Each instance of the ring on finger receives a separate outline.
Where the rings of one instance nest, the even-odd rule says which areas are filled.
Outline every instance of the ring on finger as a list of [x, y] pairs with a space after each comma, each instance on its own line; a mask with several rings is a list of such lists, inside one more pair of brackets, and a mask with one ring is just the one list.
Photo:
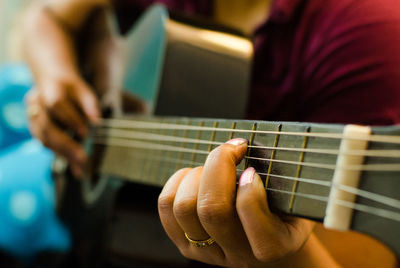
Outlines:
[[210, 237], [208, 239], [204, 240], [195, 240], [190, 238], [186, 232], [185, 231], [185, 236], [188, 241], [193, 245], [196, 247], [201, 248], [203, 248], [212, 245], [215, 241], [216, 240]]

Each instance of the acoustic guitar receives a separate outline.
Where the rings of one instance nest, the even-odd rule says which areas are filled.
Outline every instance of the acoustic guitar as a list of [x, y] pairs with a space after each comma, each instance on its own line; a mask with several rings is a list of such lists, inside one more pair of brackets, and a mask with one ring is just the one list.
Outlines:
[[[132, 257], [140, 260], [147, 251], [157, 255], [154, 260], [170, 266], [187, 265], [164, 236], [156, 214], [156, 201], [158, 193], [169, 177], [179, 168], [202, 166], [209, 152], [229, 139], [240, 137], [249, 141], [247, 154], [237, 168], [238, 176], [247, 166], [253, 166], [264, 180], [270, 206], [273, 211], [323, 222], [326, 227], [339, 230], [352, 230], [370, 235], [384, 243], [400, 257], [400, 127], [370, 127], [366, 126], [237, 120], [244, 116], [253, 52], [251, 40], [228, 29], [173, 15], [161, 6], [155, 6], [145, 13], [122, 42], [110, 35], [113, 44], [125, 53], [108, 58], [109, 65], [94, 64], [86, 58], [82, 65], [87, 77], [100, 66], [125, 66], [121, 68], [107, 70], [107, 77], [101, 77], [101, 81], [92, 81], [96, 88], [117, 88], [122, 84], [125, 89], [132, 89], [149, 103], [153, 116], [124, 114], [116, 98], [104, 103], [113, 106], [112, 113], [93, 129], [85, 145], [91, 156], [91, 166], [86, 179], [79, 181], [72, 178], [61, 159], [55, 160], [54, 169], [59, 190], [61, 216], [72, 232], [76, 247], [74, 252], [82, 266], [92, 266], [104, 261], [120, 264]], [[234, 92], [235, 99], [226, 100], [226, 90]], [[96, 17], [108, 22], [106, 12], [102, 11]], [[91, 54], [98, 55], [98, 51], [90, 50]], [[106, 93], [100, 91], [99, 96], [104, 97]], [[149, 207], [154, 214], [145, 212]], [[112, 23], [108, 23], [109, 29], [113, 28]]]

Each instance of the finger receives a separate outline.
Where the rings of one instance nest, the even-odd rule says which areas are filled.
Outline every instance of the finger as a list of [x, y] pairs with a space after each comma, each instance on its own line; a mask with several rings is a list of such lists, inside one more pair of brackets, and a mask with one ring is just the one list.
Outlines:
[[[257, 259], [264, 262], [270, 262], [281, 258], [289, 252], [300, 247], [305, 238], [299, 236], [296, 240], [290, 231], [291, 225], [285, 223], [276, 215], [271, 212], [267, 203], [267, 195], [262, 180], [253, 168], [248, 168], [243, 173], [239, 181], [239, 185], [236, 202], [236, 206], [239, 217], [253, 252]], [[300, 243], [297, 245], [294, 243]]]
[[[42, 111], [33, 117], [30, 118], [31, 124], [30, 123], [31, 132], [47, 147], [51, 149], [57, 153], [67, 158], [68, 161], [71, 165], [72, 170], [75, 176], [80, 177], [83, 175], [83, 171], [86, 160], [86, 155], [82, 147], [76, 142], [66, 134], [57, 127], [51, 120], [47, 113], [43, 112], [43, 106]], [[39, 107], [41, 107], [39, 103], [32, 103], [28, 105], [36, 105]]]
[[53, 110], [52, 109], [51, 116], [58, 121], [63, 125], [76, 133], [78, 133], [81, 138], [82, 138], [86, 136], [88, 131], [87, 123], [85, 122], [84, 117], [76, 108], [72, 103], [65, 101], [60, 103], [58, 108]]
[[74, 86], [73, 90], [71, 90], [70, 98], [74, 101], [83, 112], [90, 122], [95, 123], [99, 122], [100, 114], [100, 110], [98, 100], [96, 96], [86, 83], [82, 82]]
[[180, 183], [183, 179], [186, 174], [192, 169], [189, 168], [179, 170], [170, 177], [159, 196], [158, 201], [158, 209], [161, 222], [167, 234], [170, 238], [178, 247], [182, 247], [186, 246], [187, 242], [182, 229], [176, 220], [173, 211], [173, 206], [176, 194]]
[[177, 191], [174, 202], [173, 211], [175, 217], [182, 230], [188, 234], [188, 236], [194, 240], [205, 240], [209, 238], [209, 236], [201, 224], [197, 214], [197, 198], [200, 181], [200, 179], [202, 172], [203, 167], [197, 167], [188, 172], [184, 178], [181, 182]]
[[210, 236], [214, 238], [223, 249], [226, 254], [238, 253], [246, 242], [246, 239], [235, 210], [236, 182], [236, 166], [244, 156], [247, 148], [247, 141], [243, 139], [234, 139], [225, 144], [218, 147], [212, 151], [207, 159], [203, 171], [199, 191], [197, 208], [200, 221], [202, 225]]
[[[211, 237], [204, 229], [200, 222], [197, 213], [197, 199], [201, 176], [203, 167], [197, 167], [188, 172], [182, 180], [177, 190], [174, 201], [173, 212], [176, 220], [183, 232], [186, 233], [189, 238], [196, 241], [202, 241], [207, 240]], [[223, 252], [216, 242], [213, 243], [202, 248], [197, 247], [188, 241], [190, 240], [186, 239], [180, 243], [186, 246], [180, 249], [184, 255], [189, 258], [208, 263], [221, 264], [225, 257]]]
[[59, 123], [63, 126], [77, 133], [82, 137], [86, 135], [87, 131], [87, 124], [84, 119], [86, 117], [82, 114], [80, 114], [79, 110], [72, 100], [68, 97], [68, 93], [72, 86], [60, 83], [46, 83], [40, 88], [41, 94], [37, 94], [40, 102], [45, 107], [44, 111], [47, 111], [52, 119]]

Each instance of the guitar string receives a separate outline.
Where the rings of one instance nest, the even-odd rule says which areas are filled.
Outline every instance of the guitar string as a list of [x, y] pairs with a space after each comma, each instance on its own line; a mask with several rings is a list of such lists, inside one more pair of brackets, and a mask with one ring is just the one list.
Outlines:
[[[387, 218], [396, 221], [400, 221], [400, 213], [393, 211], [377, 207], [370, 206], [356, 203], [342, 200], [338, 199], [333, 199], [332, 201], [339, 205], [367, 213], [381, 217]], [[313, 200], [325, 202], [326, 203], [331, 200], [326, 196], [318, 195], [303, 193], [298, 192], [294, 193], [293, 192], [279, 189], [270, 188], [266, 188], [267, 191], [276, 192], [284, 194], [293, 195]], [[272, 177], [276, 177], [278, 175], [270, 174]], [[168, 168], [168, 169], [172, 170], [172, 167]], [[289, 178], [288, 176], [284, 176], [285, 178]], [[182, 160], [177, 159], [178, 162]], [[171, 158], [170, 161], [174, 161]], [[184, 161], [187, 162], [192, 162], [190, 161]], [[299, 178], [294, 178], [297, 179]]]
[[[292, 165], [305, 166], [307, 167], [334, 170], [338, 168], [354, 171], [380, 171], [385, 172], [400, 171], [400, 164], [375, 164], [353, 165], [349, 165], [337, 166], [334, 164], [329, 164], [309, 162], [302, 161], [304, 162], [294, 161], [273, 159], [258, 157], [246, 156], [243, 158], [247, 159], [278, 163]], [[157, 143], [152, 143], [146, 142], [130, 139], [121, 138], [103, 137], [106, 139], [111, 143], [111, 142], [117, 145], [135, 148], [146, 148], [156, 150], [161, 150], [183, 152], [189, 153], [204, 154], [210, 153], [207, 151], [195, 149], [185, 148]]]
[[[96, 130], [96, 134], [106, 136], [110, 136], [120, 138], [135, 139], [152, 140], [169, 142], [179, 142], [199, 144], [212, 145], [221, 145], [225, 142], [212, 141], [199, 139], [180, 137], [171, 136], [162, 134], [151, 133], [132, 130], [111, 129], [109, 130], [101, 129], [97, 131]], [[388, 158], [400, 158], [400, 150], [384, 149], [386, 150], [348, 150], [341, 152], [335, 149], [325, 149], [303, 148], [276, 147], [268, 146], [252, 145], [248, 145], [248, 148], [262, 149], [269, 150], [276, 150], [298, 152], [310, 153], [323, 154], [335, 155], [336, 156], [340, 154], [359, 156], [379, 157]]]
[[[341, 190], [378, 202], [395, 208], [400, 208], [400, 201], [389, 197], [371, 192], [361, 190], [357, 188], [345, 185], [339, 184], [335, 184], [332, 186], [337, 187]], [[283, 179], [308, 183], [323, 186], [331, 187], [332, 183], [331, 182], [312, 179], [304, 178], [300, 178], [280, 175], [274, 174], [268, 174], [272, 176]], [[191, 166], [196, 165], [202, 166], [204, 163], [188, 161], [189, 160], [165, 160], [165, 158], [159, 158], [152, 156], [151, 159], [154, 160], [163, 160], [166, 162], [171, 162], [173, 161], [177, 163], [183, 163], [187, 164]], [[122, 145], [107, 141], [102, 143], [102, 140], [96, 140], [97, 145], [98, 144], [120, 146]], [[258, 174], [263, 175], [268, 175], [267, 173], [258, 172]], [[238, 169], [236, 171], [242, 171], [244, 170]], [[148, 147], [144, 148], [141, 149], [148, 149]]]
[[[400, 213], [388, 210], [370, 206], [351, 202], [338, 199], [331, 200], [341, 206], [347, 207], [353, 209], [371, 214], [382, 217], [390, 219], [396, 221], [400, 221]], [[294, 195], [314, 200], [317, 200], [328, 203], [326, 202], [330, 201], [327, 197], [316, 195], [300, 193], [294, 193]], [[285, 194], [293, 195], [293, 193], [289, 191], [268, 188], [267, 190], [274, 192], [277, 192]]]
[[253, 134], [251, 133], [260, 134], [287, 135], [305, 137], [315, 137], [335, 139], [343, 139], [389, 143], [400, 144], [400, 137], [396, 136], [390, 136], [371, 134], [371, 136], [363, 138], [357, 137], [351, 137], [344, 135], [341, 133], [308, 132], [269, 131], [259, 130], [231, 129], [232, 128], [205, 127], [185, 125], [166, 123], [162, 123], [146, 122], [134, 120], [122, 119], [103, 119], [96, 125], [99, 126], [115, 128], [127, 128], [150, 129], [157, 129], [155, 130], [164, 129], [183, 130], [206, 131], [227, 132], [242, 133]]

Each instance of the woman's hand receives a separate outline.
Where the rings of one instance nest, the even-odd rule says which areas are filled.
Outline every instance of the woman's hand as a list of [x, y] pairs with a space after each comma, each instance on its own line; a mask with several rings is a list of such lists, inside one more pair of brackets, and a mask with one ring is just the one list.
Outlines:
[[26, 98], [28, 109], [28, 113], [30, 120], [30, 127], [32, 134], [40, 140], [47, 147], [66, 158], [70, 164], [72, 172], [78, 177], [82, 176], [85, 163], [86, 163], [86, 155], [82, 147], [72, 136], [83, 138], [88, 134], [88, 123], [97, 123], [100, 114], [96, 97], [92, 91], [86, 83], [78, 78], [70, 78], [64, 81], [56, 80], [43, 85], [39, 88], [32, 89], [28, 94]]
[[[144, 104], [136, 98], [127, 94], [121, 94], [116, 76], [120, 74], [118, 67], [120, 66], [117, 41], [110, 23], [111, 12], [109, 0], [55, 0], [42, 2], [34, 2], [26, 17], [24, 45], [28, 61], [35, 77], [36, 87], [27, 97], [27, 101], [31, 132], [47, 147], [67, 158], [75, 177], [82, 177], [87, 157], [81, 145], [71, 137], [83, 138], [88, 134], [88, 125], [97, 123], [101, 115], [100, 108], [110, 108], [115, 112], [119, 112], [123, 109], [139, 112], [144, 111]], [[80, 45], [82, 60], [77, 59], [77, 34], [85, 31], [86, 42]], [[90, 73], [90, 77], [93, 88], [88, 85], [81, 75], [81, 68]], [[83, 66], [78, 66], [78, 62], [84, 62]], [[100, 106], [98, 98], [102, 101]]]
[[[176, 245], [185, 257], [207, 263], [217, 265], [233, 267], [256, 267], [277, 264], [290, 263], [290, 259], [298, 258], [298, 252], [308, 250], [308, 246], [302, 249], [310, 235], [314, 224], [310, 221], [302, 219], [289, 217], [283, 220], [271, 212], [268, 206], [266, 192], [262, 181], [252, 168], [246, 169], [240, 178], [238, 190], [236, 186], [236, 166], [243, 158], [247, 149], [247, 141], [242, 139], [233, 139], [213, 150], [208, 157], [203, 167], [181, 169], [170, 178], [160, 195], [158, 205], [161, 221], [168, 235]], [[207, 247], [197, 247], [188, 241], [184, 234], [194, 240], [206, 240], [211, 237], [216, 241]], [[312, 243], [316, 242], [313, 237]]]

